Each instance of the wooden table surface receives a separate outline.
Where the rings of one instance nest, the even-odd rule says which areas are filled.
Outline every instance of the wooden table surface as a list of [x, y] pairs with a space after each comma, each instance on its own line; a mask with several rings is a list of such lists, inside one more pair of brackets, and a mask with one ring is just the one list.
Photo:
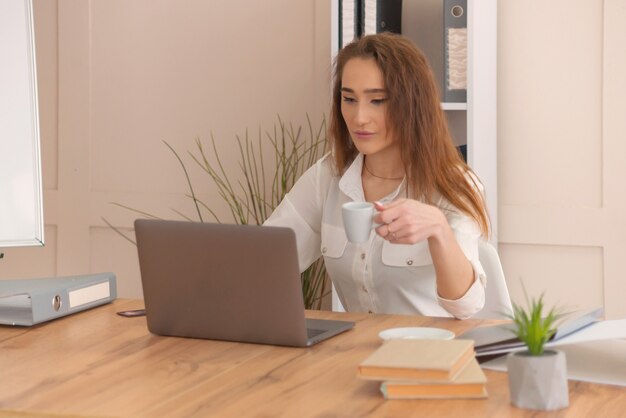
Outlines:
[[380, 345], [377, 333], [386, 328], [401, 326], [435, 326], [449, 329], [458, 334], [482, 323], [478, 320], [464, 321], [408, 316], [321, 312], [306, 312], [309, 317], [351, 320], [357, 322], [354, 329], [309, 348], [294, 348], [158, 336], [148, 333], [144, 317], [126, 318], [116, 315], [115, 311], [142, 307], [142, 300], [119, 300], [114, 303], [30, 328], [0, 326], [0, 416], [40, 416], [175, 417], [241, 417], [245, 416], [290, 417], [520, 417], [528, 416], [607, 417], [626, 416], [626, 391], [620, 387], [570, 381], [570, 407], [561, 411], [542, 413], [517, 409], [509, 404], [507, 374], [487, 370], [489, 397], [485, 400], [383, 400], [378, 382], [357, 379], [357, 365]]

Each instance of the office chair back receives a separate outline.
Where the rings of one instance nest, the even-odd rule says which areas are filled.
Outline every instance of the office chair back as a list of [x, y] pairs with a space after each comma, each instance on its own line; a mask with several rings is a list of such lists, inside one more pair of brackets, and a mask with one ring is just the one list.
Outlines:
[[483, 309], [472, 317], [474, 318], [483, 319], [508, 319], [507, 315], [512, 315], [512, 306], [504, 274], [497, 251], [489, 242], [479, 240], [479, 259], [483, 267], [486, 274], [485, 304]]

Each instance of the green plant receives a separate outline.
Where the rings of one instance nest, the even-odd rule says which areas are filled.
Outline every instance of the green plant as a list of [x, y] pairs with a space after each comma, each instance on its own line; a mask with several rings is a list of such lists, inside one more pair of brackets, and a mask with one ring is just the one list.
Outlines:
[[[211, 142], [216, 163], [212, 163], [200, 140], [196, 139], [196, 153], [188, 152], [191, 157], [211, 178], [224, 202], [228, 205], [234, 222], [241, 224], [253, 223], [260, 225], [265, 221], [302, 174], [326, 152], [326, 123], [323, 119], [320, 128], [315, 131], [307, 114], [308, 138], [302, 139], [302, 126], [295, 129], [291, 123], [288, 128], [278, 116], [278, 126], [274, 123], [273, 132], [265, 132], [265, 137], [271, 145], [272, 157], [271, 163], [273, 171], [268, 171], [271, 181], [266, 178], [266, 162], [263, 151], [263, 137], [260, 128], [256, 146], [249, 138], [247, 130], [243, 141], [237, 134], [236, 138], [240, 156], [239, 167], [244, 180], [239, 179], [234, 187], [222, 164], [213, 136]], [[171, 146], [166, 143], [177, 157], [186, 174], [189, 187], [199, 217], [202, 221], [201, 208], [206, 209], [216, 221], [221, 222], [213, 210], [207, 205], [196, 198], [183, 163]]]
[[[305, 135], [301, 126], [295, 128], [292, 123], [288, 126], [278, 117], [272, 131], [266, 131], [264, 135], [259, 127], [257, 142], [250, 140], [247, 129], [243, 139], [237, 135], [236, 140], [239, 152], [239, 172], [235, 175], [227, 172], [220, 158], [214, 137], [211, 136], [211, 153], [206, 150], [204, 144], [197, 137], [195, 152], [188, 151], [188, 155], [209, 177], [230, 213], [235, 224], [262, 224], [283, 199], [300, 176], [326, 152], [326, 123], [324, 118], [318, 129], [314, 129], [312, 122], [307, 114], [307, 127]], [[320, 258], [301, 274], [302, 289], [305, 309], [320, 309], [323, 297], [329, 293], [323, 259]], [[187, 195], [192, 201], [197, 219], [192, 218], [177, 210], [173, 211], [187, 220], [204, 222], [208, 215], [216, 222], [222, 222], [215, 208], [199, 198], [196, 192], [185, 163], [177, 151], [167, 142], [163, 141], [177, 159], [184, 173], [189, 191]], [[148, 217], [158, 218], [152, 214], [129, 207], [119, 203], [112, 203], [116, 205]], [[103, 221], [130, 242], [135, 242], [105, 220]], [[269, 144], [269, 154], [264, 149]]]
[[[219, 194], [228, 207], [235, 223], [244, 224], [254, 223], [259, 225], [264, 222], [283, 199], [301, 175], [326, 152], [326, 124], [324, 118], [318, 130], [314, 129], [310, 119], [307, 114], [308, 135], [304, 140], [301, 126], [295, 129], [291, 123], [288, 127], [278, 116], [278, 127], [275, 123], [272, 132], [265, 132], [265, 137], [271, 146], [272, 171], [267, 170], [263, 152], [264, 146], [260, 128], [256, 147], [246, 131], [244, 140], [236, 136], [240, 157], [239, 166], [241, 178], [234, 187], [221, 162], [213, 136], [211, 142], [216, 164], [212, 163], [200, 140], [196, 140], [196, 153], [189, 153], [191, 157], [209, 176], [217, 188]], [[304, 303], [306, 308], [321, 308], [322, 299], [327, 293], [326, 288], [327, 282], [323, 259], [320, 258], [301, 274], [301, 279]], [[194, 195], [192, 186], [183, 163], [170, 146], [185, 171], [190, 191], [200, 220], [202, 220], [202, 208], [206, 209], [216, 221], [221, 222], [213, 210]], [[269, 182], [266, 176], [266, 170], [271, 178]]]
[[557, 308], [552, 307], [544, 317], [544, 310], [545, 306], [543, 301], [544, 293], [537, 299], [533, 298], [529, 299], [524, 287], [527, 310], [513, 302], [513, 313], [510, 317], [513, 323], [513, 331], [517, 337], [526, 345], [530, 354], [534, 356], [539, 356], [543, 354], [545, 343], [549, 341], [556, 331], [556, 323], [563, 315], [557, 312]]

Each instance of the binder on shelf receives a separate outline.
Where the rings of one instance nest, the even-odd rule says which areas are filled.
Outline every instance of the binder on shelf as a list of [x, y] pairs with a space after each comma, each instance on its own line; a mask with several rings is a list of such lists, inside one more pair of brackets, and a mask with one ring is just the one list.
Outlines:
[[387, 31], [400, 34], [402, 22], [402, 6], [403, 0], [339, 0], [339, 49], [356, 39], [364, 35], [373, 34]]
[[385, 32], [401, 33], [402, 13], [402, 0], [361, 0], [363, 27], [363, 35]]
[[444, 79], [444, 102], [466, 102], [467, 98], [467, 62], [468, 58], [467, 43], [467, 0], [444, 0]]
[[463, 161], [467, 163], [467, 146], [466, 144], [464, 145], [460, 145], [456, 147]]
[[357, 5], [359, 0], [339, 0], [339, 43], [338, 48], [340, 49], [351, 42], [357, 37], [359, 36]]
[[111, 302], [117, 298], [116, 283], [116, 276], [112, 273], [100, 273], [75, 276], [49, 278], [0, 280], [0, 324], [9, 325], [29, 326], [55, 319]]

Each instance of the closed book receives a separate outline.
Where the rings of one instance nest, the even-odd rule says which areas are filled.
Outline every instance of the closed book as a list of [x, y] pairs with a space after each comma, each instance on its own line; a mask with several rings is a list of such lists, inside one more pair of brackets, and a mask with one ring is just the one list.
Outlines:
[[410, 380], [447, 381], [455, 378], [474, 356], [474, 350], [473, 341], [457, 339], [451, 340], [426, 340], [397, 339], [387, 341], [359, 365], [359, 376], [366, 379], [379, 380]]
[[462, 370], [455, 378], [450, 381], [437, 382], [413, 381], [391, 381], [383, 382], [380, 389], [386, 399], [419, 399], [442, 398], [448, 399], [459, 398], [485, 398], [487, 395], [486, 385], [487, 379], [474, 357]]

